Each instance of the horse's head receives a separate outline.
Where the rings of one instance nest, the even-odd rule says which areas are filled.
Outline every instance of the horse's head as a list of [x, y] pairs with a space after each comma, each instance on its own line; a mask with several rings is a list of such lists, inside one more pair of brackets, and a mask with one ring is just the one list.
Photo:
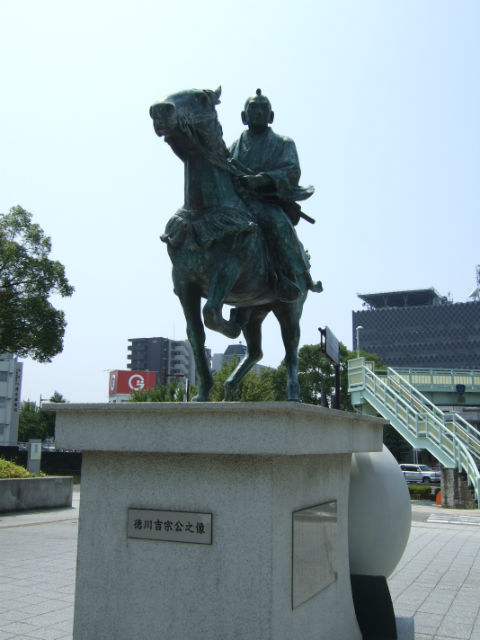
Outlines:
[[193, 131], [203, 128], [210, 122], [217, 121], [215, 106], [220, 103], [221, 87], [218, 87], [215, 91], [194, 89], [180, 92], [171, 95], [150, 107], [150, 115], [153, 120], [154, 130], [158, 136], [168, 136], [178, 134], [189, 134]]

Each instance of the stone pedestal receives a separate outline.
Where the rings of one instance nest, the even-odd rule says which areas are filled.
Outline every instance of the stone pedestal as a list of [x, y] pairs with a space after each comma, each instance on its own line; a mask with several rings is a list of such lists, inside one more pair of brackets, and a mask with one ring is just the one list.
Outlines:
[[348, 492], [352, 452], [381, 450], [383, 420], [295, 403], [131, 403], [122, 405], [57, 405], [56, 438], [60, 447], [83, 450], [74, 632], [74, 640], [134, 640], [144, 638], [194, 638], [198, 640], [362, 640], [352, 602], [348, 556]]

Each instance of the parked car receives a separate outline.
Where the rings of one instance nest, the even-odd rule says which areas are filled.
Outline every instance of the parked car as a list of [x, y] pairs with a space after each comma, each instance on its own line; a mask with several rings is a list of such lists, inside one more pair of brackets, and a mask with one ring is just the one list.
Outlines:
[[440, 471], [431, 469], [428, 465], [420, 464], [422, 465], [418, 465], [422, 474], [423, 478], [423, 482], [430, 483], [440, 483], [441, 475]]
[[423, 476], [419, 469], [419, 465], [411, 464], [399, 464], [400, 468], [407, 482], [411, 482], [422, 483], [423, 481]]
[[421, 464], [412, 464], [401, 464], [399, 465], [407, 482], [430, 483], [440, 482], [440, 472], [432, 469], [427, 465]]

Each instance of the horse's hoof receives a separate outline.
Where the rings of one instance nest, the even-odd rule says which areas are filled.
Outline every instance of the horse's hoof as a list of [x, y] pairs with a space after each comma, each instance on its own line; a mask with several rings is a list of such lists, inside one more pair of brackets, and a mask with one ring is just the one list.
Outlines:
[[209, 402], [210, 400], [208, 395], [202, 395], [198, 394], [191, 399], [192, 402]]
[[216, 308], [209, 307], [207, 302], [203, 309], [203, 314], [205, 326], [210, 329], [221, 333], [227, 337], [233, 339], [237, 338], [241, 332], [241, 326], [236, 322], [226, 321], [218, 311]]
[[237, 386], [231, 385], [227, 383], [225, 383], [224, 388], [224, 401], [229, 402], [235, 401], [239, 401], [239, 391]]

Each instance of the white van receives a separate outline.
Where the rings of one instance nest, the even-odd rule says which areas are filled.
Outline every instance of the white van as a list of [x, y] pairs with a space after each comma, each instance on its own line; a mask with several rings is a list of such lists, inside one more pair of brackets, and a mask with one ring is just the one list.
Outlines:
[[440, 482], [440, 472], [432, 470], [429, 466], [422, 464], [412, 464], [408, 463], [399, 465], [407, 482], [428, 483], [433, 483]]

